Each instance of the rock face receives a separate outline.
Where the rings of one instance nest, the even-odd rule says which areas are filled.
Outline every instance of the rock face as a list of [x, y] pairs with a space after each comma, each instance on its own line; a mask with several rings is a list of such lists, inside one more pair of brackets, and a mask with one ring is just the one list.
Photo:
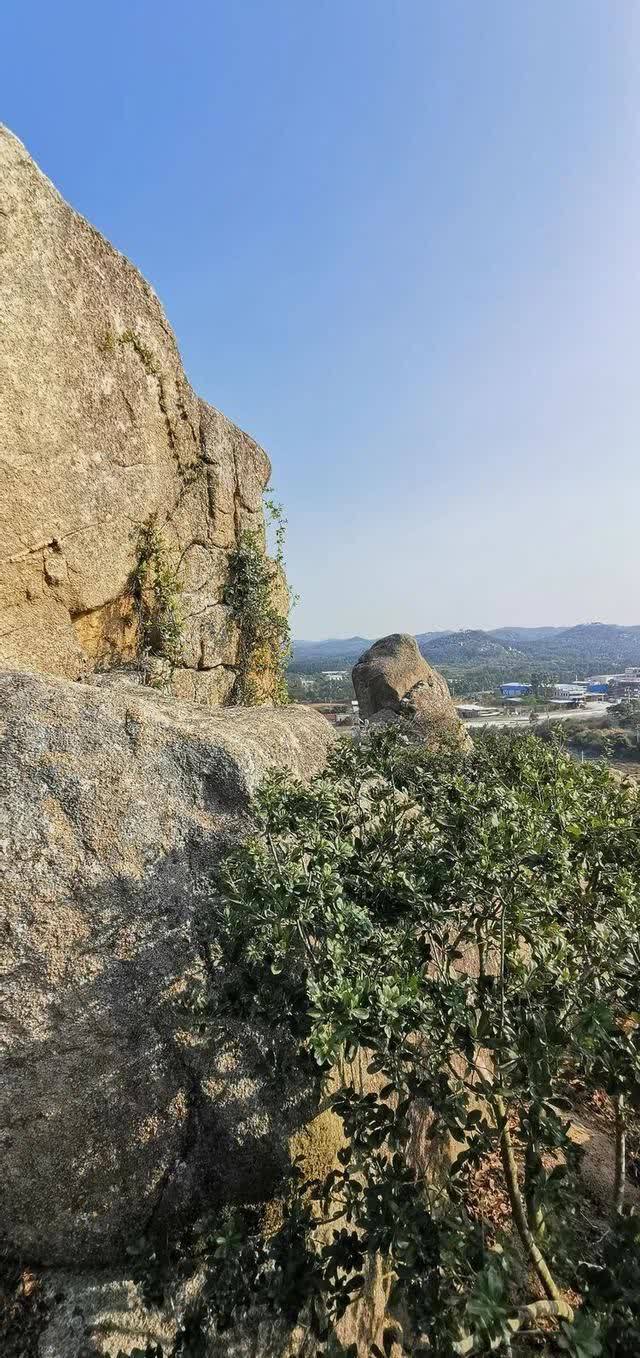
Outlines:
[[0, 1056], [0, 1229], [21, 1256], [40, 1263], [88, 1266], [113, 1260], [151, 1224], [172, 1223], [191, 1210], [203, 1189], [212, 1201], [260, 1200], [285, 1162], [288, 1137], [308, 1113], [309, 1088], [299, 1079], [273, 1081], [270, 1065], [279, 1038], [231, 1019], [211, 1038], [199, 1037], [185, 1002], [192, 985], [218, 983], [210, 881], [212, 867], [233, 838], [246, 829], [248, 796], [271, 765], [307, 778], [321, 768], [334, 736], [326, 720], [306, 707], [235, 709], [212, 712], [131, 685], [102, 688], [8, 670], [0, 673], [0, 911], [3, 933]]
[[407, 634], [392, 634], [375, 642], [360, 658], [351, 673], [361, 718], [378, 722], [393, 722], [404, 718], [420, 736], [434, 746], [446, 744], [463, 749], [470, 748], [470, 740], [456, 712], [445, 679], [423, 659], [414, 637]]
[[[247, 530], [264, 543], [262, 492], [271, 473], [268, 458], [253, 440], [193, 393], [185, 376], [174, 337], [155, 294], [135, 268], [62, 199], [13, 135], [0, 126], [0, 621], [0, 664], [79, 678], [94, 669], [133, 659], [140, 647], [139, 617], [131, 597], [142, 532], [152, 521], [181, 592], [182, 631], [179, 662], [171, 680], [175, 694], [209, 704], [227, 701], [235, 684], [240, 636], [224, 597], [231, 553]], [[268, 677], [263, 686], [265, 700], [270, 697]], [[278, 607], [288, 606], [280, 590]]]

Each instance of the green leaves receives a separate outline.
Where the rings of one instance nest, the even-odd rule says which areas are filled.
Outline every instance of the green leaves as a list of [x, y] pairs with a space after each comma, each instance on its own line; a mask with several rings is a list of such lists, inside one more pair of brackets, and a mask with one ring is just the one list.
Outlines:
[[[229, 558], [229, 577], [224, 593], [224, 600], [240, 630], [237, 679], [233, 693], [233, 703], [251, 705], [269, 698], [281, 705], [289, 702], [285, 674], [291, 647], [289, 622], [274, 598], [278, 572], [286, 588], [283, 553], [286, 522], [281, 507], [269, 493], [265, 500], [265, 511], [268, 522], [275, 526], [276, 553], [275, 564], [266, 555], [263, 539], [257, 532], [245, 531]], [[259, 676], [267, 674], [268, 678], [266, 689]]]
[[[388, 732], [363, 747], [341, 746], [324, 773], [305, 789], [276, 777], [259, 794], [257, 837], [240, 848], [225, 869], [228, 935], [253, 967], [267, 961], [272, 978], [299, 978], [296, 994], [305, 1012], [296, 1030], [319, 1065], [338, 1067], [366, 1049], [370, 1074], [379, 1073], [382, 1087], [359, 1097], [347, 1085], [331, 1100], [348, 1138], [338, 1171], [318, 1193], [329, 1216], [345, 1212], [371, 1249], [384, 1249], [418, 1315], [435, 1287], [440, 1315], [424, 1322], [433, 1337], [466, 1310], [476, 1334], [501, 1344], [511, 1333], [503, 1300], [505, 1259], [480, 1259], [479, 1271], [469, 1273], [470, 1250], [451, 1250], [452, 1274], [432, 1274], [434, 1242], [454, 1241], [470, 1240], [474, 1229], [466, 1217], [456, 1218], [468, 1173], [497, 1147], [503, 1124], [488, 1113], [499, 1097], [516, 1129], [525, 1167], [525, 1206], [532, 1230], [562, 1259], [573, 1219], [579, 1156], [560, 1111], [569, 1072], [613, 1092], [639, 1082], [637, 1026], [630, 1016], [640, 1010], [638, 803], [594, 766], [579, 766], [533, 736], [512, 738], [485, 733], [469, 758], [434, 755]], [[449, 1184], [450, 1204], [434, 1221], [405, 1161], [415, 1100], [431, 1109], [435, 1125], [466, 1144]], [[331, 1297], [349, 1298], [355, 1283], [344, 1258], [332, 1275]], [[456, 1289], [463, 1255], [467, 1294]]]
[[570, 1355], [570, 1358], [600, 1358], [604, 1351], [599, 1324], [594, 1318], [584, 1313], [579, 1313], [571, 1324], [565, 1321], [561, 1322], [560, 1333], [558, 1340], [558, 1347], [562, 1353]]
[[156, 655], [164, 659], [172, 666], [179, 664], [182, 656], [182, 636], [184, 624], [181, 599], [182, 587], [170, 559], [167, 545], [158, 527], [156, 517], [152, 516], [139, 531], [137, 545], [137, 561], [131, 582], [131, 590], [139, 618], [139, 645], [141, 656]]
[[[341, 1120], [345, 1143], [324, 1179], [305, 1180], [300, 1159], [281, 1191], [286, 1210], [282, 1229], [265, 1240], [247, 1209], [210, 1234], [199, 1256], [208, 1278], [204, 1316], [190, 1318], [182, 1353], [195, 1353], [202, 1326], [230, 1327], [242, 1306], [262, 1306], [291, 1321], [303, 1317], [323, 1346], [340, 1316], [366, 1289], [372, 1257], [380, 1258], [393, 1285], [392, 1304], [407, 1316], [415, 1354], [527, 1352], [524, 1324], [536, 1331], [541, 1315], [554, 1318], [542, 1352], [582, 1358], [630, 1358], [640, 1350], [640, 1236], [632, 1218], [622, 1212], [603, 1241], [595, 1228], [585, 1240], [579, 1172], [581, 1151], [571, 1136], [569, 1082], [640, 1103], [640, 801], [598, 766], [577, 764], [538, 737], [484, 733], [469, 756], [435, 754], [384, 731], [364, 746], [340, 743], [322, 774], [305, 788], [278, 774], [264, 783], [254, 807], [255, 834], [232, 852], [218, 877], [210, 940], [219, 970], [234, 979], [198, 1008], [198, 1023], [207, 1025], [223, 1005], [288, 1035], [289, 1061], [332, 1074], [327, 1104]], [[572, 1322], [554, 1300], [522, 1305], [524, 1249], [530, 1262], [537, 1250], [554, 1287], [573, 1287], [586, 1300]], [[490, 1202], [478, 1201], [474, 1177], [487, 1169], [513, 1214], [510, 1232], [501, 1237]], [[438, 1154], [450, 1134], [461, 1148], [447, 1174], [437, 1172]], [[434, 1181], [428, 1183], [415, 1147], [430, 1140], [425, 1156]], [[248, 560], [244, 583], [251, 593], [254, 567]]]

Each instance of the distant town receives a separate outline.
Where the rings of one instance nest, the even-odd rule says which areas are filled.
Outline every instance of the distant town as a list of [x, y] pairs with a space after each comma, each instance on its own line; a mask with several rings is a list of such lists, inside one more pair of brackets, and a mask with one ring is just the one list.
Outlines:
[[[567, 675], [568, 666], [557, 656], [560, 629], [504, 629], [499, 645], [504, 652], [506, 674], [486, 663], [485, 633], [438, 634], [439, 650], [447, 658], [438, 667], [447, 679], [460, 717], [470, 723], [510, 724], [522, 718], [555, 720], [579, 710], [584, 721], [603, 716], [614, 705], [640, 699], [640, 663], [579, 675], [586, 668], [576, 660], [573, 677]], [[351, 665], [368, 644], [364, 638], [352, 638], [345, 642], [297, 643], [287, 679], [292, 700], [317, 706], [335, 726], [349, 728], [360, 721], [351, 679]], [[582, 642], [587, 654], [592, 643], [595, 654], [617, 653], [630, 646], [640, 649], [640, 630], [595, 624], [570, 631], [583, 633]], [[522, 648], [527, 630], [537, 633], [530, 646], [538, 666], [529, 665], [531, 676], [527, 679], [508, 675], [517, 656], [519, 670], [525, 655], [504, 643], [517, 639]], [[321, 669], [318, 652], [342, 646], [350, 664]], [[435, 648], [436, 634], [425, 634], [419, 640], [423, 653], [434, 663], [430, 653]], [[457, 649], [465, 651], [465, 663], [452, 665], [450, 657]], [[556, 655], [544, 654], [552, 632]], [[307, 660], [308, 672], [303, 671]]]

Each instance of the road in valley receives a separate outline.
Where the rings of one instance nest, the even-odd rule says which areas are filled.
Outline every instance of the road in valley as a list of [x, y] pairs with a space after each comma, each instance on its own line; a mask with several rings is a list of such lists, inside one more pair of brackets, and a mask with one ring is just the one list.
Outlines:
[[598, 718], [603, 715], [611, 704], [607, 702], [598, 702], [584, 708], [552, 710], [548, 712], [538, 713], [536, 722], [530, 722], [531, 709], [522, 708], [490, 717], [464, 719], [464, 725], [470, 729], [487, 726], [506, 727], [513, 729], [524, 729], [529, 726], [533, 729], [542, 723], [559, 721], [571, 719], [578, 719], [582, 722]]

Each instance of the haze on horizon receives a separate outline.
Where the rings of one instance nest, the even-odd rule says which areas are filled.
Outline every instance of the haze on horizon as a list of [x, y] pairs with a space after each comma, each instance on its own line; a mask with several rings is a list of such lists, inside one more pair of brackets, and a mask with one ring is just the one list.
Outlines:
[[[289, 517], [288, 570], [302, 601], [293, 616], [293, 635], [307, 638], [603, 621], [640, 623], [638, 521], [640, 397], [640, 6], [633, 0], [483, 0], [328, 0], [313, 6], [294, 0], [196, 0], [169, 23], [151, 0], [114, 0], [108, 14], [71, 0], [62, 7], [10, 0], [4, 15], [3, 116], [65, 196], [136, 263], [161, 296], [195, 389], [256, 436], [273, 457], [275, 486]], [[28, 53], [28, 80], [12, 52]]]

